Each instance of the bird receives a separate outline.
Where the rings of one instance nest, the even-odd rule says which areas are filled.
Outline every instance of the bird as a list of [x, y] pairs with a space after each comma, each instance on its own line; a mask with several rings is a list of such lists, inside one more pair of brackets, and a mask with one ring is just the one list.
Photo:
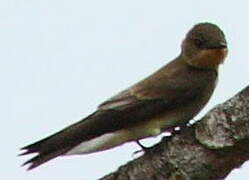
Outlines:
[[56, 133], [20, 149], [23, 151], [20, 155], [25, 155], [35, 153], [36, 155], [22, 165], [29, 165], [27, 169], [30, 170], [37, 167], [50, 160], [60, 156], [94, 153], [112, 148], [127, 142], [138, 142], [142, 139], [147, 137], [156, 136], [175, 127], [186, 124], [207, 104], [216, 86], [219, 66], [223, 63], [228, 53], [227, 41], [223, 32], [217, 25], [207, 22], [202, 22], [193, 26], [187, 33], [181, 44], [181, 50], [178, 56], [151, 75], [100, 104], [94, 112], [88, 116]]

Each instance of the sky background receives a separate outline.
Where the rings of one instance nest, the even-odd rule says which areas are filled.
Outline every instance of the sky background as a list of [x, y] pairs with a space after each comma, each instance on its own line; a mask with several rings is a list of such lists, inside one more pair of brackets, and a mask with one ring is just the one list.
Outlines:
[[[249, 63], [248, 58], [249, 26], [248, 21], [244, 21], [249, 15], [249, 2], [245, 0], [232, 1], [222, 0], [210, 0], [206, 1], [192, 0], [185, 1], [179, 0], [172, 1], [158, 0], [154, 1], [142, 0], [107, 0], [103, 1], [97, 0], [35, 0], [0, 0], [0, 80], [1, 84], [0, 103], [1, 128], [0, 135], [1, 148], [0, 152], [0, 179], [7, 180], [40, 180], [56, 178], [63, 180], [94, 180], [115, 170], [121, 165], [134, 158], [131, 154], [140, 148], [134, 143], [129, 143], [105, 152], [82, 156], [74, 156], [58, 158], [30, 172], [19, 166], [31, 156], [17, 157], [20, 147], [29, 144], [55, 132], [68, 125], [79, 120], [95, 110], [97, 105], [114, 94], [144, 78], [177, 56], [180, 51], [180, 45], [186, 33], [194, 24], [207, 21], [218, 24], [226, 35], [229, 47], [229, 55], [224, 64], [220, 69], [219, 84], [210, 102], [195, 120], [199, 118], [214, 106], [227, 100], [249, 84]], [[240, 169], [232, 172], [226, 180], [246, 180], [249, 176], [249, 163], [245, 163]], [[155, 141], [143, 142], [148, 145]]]

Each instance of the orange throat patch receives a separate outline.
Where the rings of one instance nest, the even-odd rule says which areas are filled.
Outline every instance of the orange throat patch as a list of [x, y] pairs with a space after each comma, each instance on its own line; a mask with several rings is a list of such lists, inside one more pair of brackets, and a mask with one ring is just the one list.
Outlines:
[[210, 69], [216, 68], [221, 64], [223, 63], [227, 55], [228, 51], [228, 49], [227, 48], [224, 48], [220, 49], [208, 49], [200, 50], [198, 54], [194, 55], [196, 56], [192, 58], [187, 60], [188, 63], [193, 66], [203, 68], [212, 68]]

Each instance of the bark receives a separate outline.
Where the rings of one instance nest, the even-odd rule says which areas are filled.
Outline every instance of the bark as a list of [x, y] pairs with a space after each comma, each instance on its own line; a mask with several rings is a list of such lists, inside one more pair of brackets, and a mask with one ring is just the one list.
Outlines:
[[182, 130], [177, 134], [163, 138], [161, 142], [148, 150], [144, 155], [120, 167], [117, 171], [102, 178], [102, 180], [211, 180], [224, 179], [233, 169], [241, 166], [245, 161], [249, 159], [249, 86], [243, 90], [232, 98], [222, 104], [217, 106], [209, 112], [199, 121], [193, 125]]

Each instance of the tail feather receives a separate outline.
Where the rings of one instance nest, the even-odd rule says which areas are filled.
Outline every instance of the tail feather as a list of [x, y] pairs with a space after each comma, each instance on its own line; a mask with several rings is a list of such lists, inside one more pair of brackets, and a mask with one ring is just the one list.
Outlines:
[[37, 155], [31, 159], [25, 162], [22, 166], [24, 166], [30, 164], [27, 169], [28, 170], [32, 170], [32, 169], [37, 167], [46, 162], [66, 152], [64, 151], [60, 149], [60, 150], [48, 153], [42, 153]]
[[[44, 144], [47, 144], [48, 139], [47, 138], [45, 139], [40, 141], [36, 143], [21, 148], [21, 150], [23, 150], [26, 152], [21, 153], [20, 156], [35, 153], [39, 153], [31, 159], [23, 163], [22, 166], [24, 166], [30, 164], [27, 170], [30, 170], [37, 167], [46, 162], [56, 157], [65, 153], [70, 149], [69, 147], [61, 148], [59, 147], [56, 149], [50, 146], [48, 146], [45, 148]], [[53, 139], [53, 135], [51, 138]], [[51, 142], [50, 138], [49, 139]]]
[[83, 141], [88, 139], [92, 137], [94, 135], [88, 134], [90, 133], [86, 130], [89, 128], [84, 128], [85, 126], [85, 120], [86, 120], [90, 118], [95, 114], [92, 114], [86, 118], [58, 132], [39, 141], [29, 145], [21, 148], [24, 152], [18, 155], [21, 155], [19, 156], [35, 153], [39, 153], [31, 159], [25, 162], [23, 165], [24, 166], [28, 164], [32, 164], [28, 167], [28, 171], [60, 155], [63, 155], [75, 146]]
[[[32, 169], [58, 156], [65, 154], [73, 148], [81, 143], [89, 140], [109, 132], [115, 131], [122, 128], [125, 124], [126, 121], [123, 121], [124, 115], [118, 111], [107, 110], [105, 111], [97, 111], [90, 115], [84, 119], [54, 134], [39, 141], [24, 147], [20, 149], [25, 151], [21, 155], [25, 155], [34, 153], [38, 153], [37, 155], [23, 164], [24, 165], [31, 164], [28, 169]], [[114, 126], [110, 126], [111, 123]]]
[[21, 148], [20, 150], [26, 151], [22, 153], [21, 152], [20, 156], [29, 154], [38, 152], [38, 154], [40, 150], [41, 152], [41, 145], [47, 140], [45, 139], [41, 140], [43, 141], [39, 141], [35, 143], [29, 145]]

